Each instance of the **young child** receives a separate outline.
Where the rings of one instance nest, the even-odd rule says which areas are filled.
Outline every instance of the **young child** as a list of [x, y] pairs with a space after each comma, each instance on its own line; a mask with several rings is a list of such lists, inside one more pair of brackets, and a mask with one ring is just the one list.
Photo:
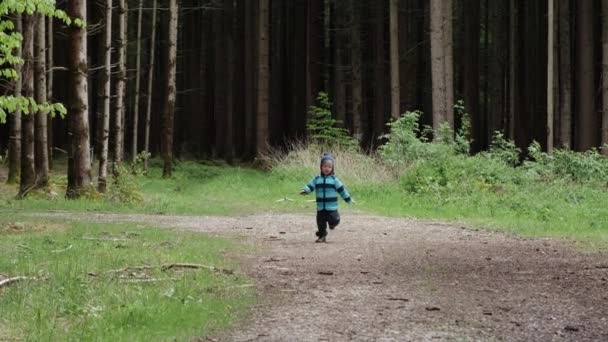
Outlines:
[[305, 195], [310, 193], [316, 190], [317, 217], [316, 217], [318, 229], [316, 233], [317, 238], [316, 242], [325, 242], [327, 234], [327, 224], [332, 231], [340, 222], [340, 216], [338, 212], [338, 200], [337, 195], [339, 194], [348, 204], [352, 204], [352, 200], [348, 192], [344, 186], [334, 174], [334, 166], [335, 162], [332, 155], [328, 153], [324, 153], [321, 159], [320, 166], [320, 175], [316, 176], [301, 190], [300, 194]]

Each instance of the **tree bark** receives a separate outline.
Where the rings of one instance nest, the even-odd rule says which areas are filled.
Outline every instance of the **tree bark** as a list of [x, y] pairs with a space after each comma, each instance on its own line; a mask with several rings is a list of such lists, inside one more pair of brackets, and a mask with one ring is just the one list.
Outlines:
[[101, 117], [99, 121], [99, 147], [98, 145], [99, 157], [98, 184], [98, 191], [102, 193], [106, 193], [108, 169], [109, 136], [111, 95], [111, 72], [112, 26], [112, 0], [106, 0], [105, 15], [106, 13], [104, 32], [104, 66], [103, 73], [101, 77], [102, 89], [102, 95], [103, 107]]
[[334, 56], [333, 65], [333, 96], [332, 100], [334, 107], [334, 114], [336, 119], [344, 125], [346, 114], [346, 91], [345, 87], [344, 56], [344, 51], [343, 47], [344, 43], [344, 32], [345, 26], [342, 6], [342, 2], [336, 1], [334, 4], [334, 12], [342, 14], [334, 16], [333, 38], [333, 52]]
[[570, 0], [559, 0], [559, 55], [560, 60], [559, 81], [559, 91], [560, 141], [561, 146], [569, 150], [572, 145], [572, 73], [571, 50], [571, 11]]
[[269, 82], [269, 0], [259, 0], [258, 15], [258, 34], [257, 38], [258, 44], [258, 61], [257, 100], [256, 121], [257, 125], [256, 134], [257, 132], [256, 141], [257, 153], [258, 157], [264, 157], [268, 151], [268, 114], [269, 105], [268, 107]]
[[602, 0], [601, 4], [602, 20], [602, 93], [602, 120], [601, 143], [602, 148], [601, 150], [603, 155], [608, 155], [608, 147], [604, 145], [608, 144], [608, 0]]
[[373, 51], [373, 71], [374, 91], [373, 130], [375, 138], [381, 136], [385, 130], [387, 113], [386, 106], [386, 78], [384, 40], [384, 8], [383, 4], [378, 3], [376, 4], [371, 4], [372, 8], [372, 13], [373, 27], [372, 31], [373, 39], [372, 47]]
[[[10, 123], [9, 130], [9, 157], [8, 161], [9, 165], [7, 183], [12, 184], [18, 183], [20, 178], [21, 164], [21, 145], [22, 133], [21, 126], [22, 122], [21, 113], [21, 109], [17, 108], [13, 114], [9, 116]], [[22, 94], [22, 69], [20, 63], [14, 67], [19, 77], [15, 81], [15, 85], [14, 96], [19, 98]], [[15, 31], [21, 33], [23, 32], [22, 27], [22, 20], [21, 15], [17, 15], [15, 19]], [[15, 56], [20, 57], [22, 56], [21, 46], [18, 46], [15, 52]]]
[[518, 25], [516, 0], [509, 0], [509, 75], [508, 79], [509, 89], [508, 93], [509, 105], [507, 135], [509, 139], [514, 140], [515, 132], [515, 120], [518, 102], [518, 74], [517, 69], [519, 52], [517, 48], [518, 32], [517, 27]]
[[[18, 197], [23, 198], [27, 195], [30, 190], [34, 188], [36, 181], [34, 155], [35, 151], [34, 132], [34, 116], [30, 107], [27, 114], [22, 112], [21, 119], [21, 152], [20, 187]], [[22, 95], [26, 97], [34, 97], [34, 33], [35, 17], [28, 15], [23, 15], [23, 29], [22, 56], [24, 63], [21, 77], [23, 78], [22, 89]]]
[[164, 163], [163, 172], [163, 177], [172, 177], [173, 147], [173, 130], [176, 96], [176, 70], [177, 48], [178, 9], [177, 0], [170, 0], [169, 5], [170, 19], [169, 24], [168, 47], [167, 85], [166, 90], [166, 95], [163, 113], [163, 131], [161, 135], [161, 143]]
[[225, 62], [225, 85], [226, 87], [225, 92], [226, 110], [224, 123], [225, 121], [224, 145], [225, 159], [230, 163], [232, 162], [235, 156], [234, 139], [234, 118], [235, 114], [234, 111], [233, 82], [235, 65], [234, 46], [234, 28], [233, 24], [234, 8], [233, 0], [224, 0], [224, 6], [222, 18], [225, 36], [225, 54], [224, 58]]
[[442, 18], [443, 42], [443, 46], [444, 50], [443, 54], [445, 67], [444, 68], [445, 104], [446, 120], [451, 128], [454, 129], [454, 112], [453, 108], [454, 102], [454, 98], [453, 53], [453, 0], [442, 0], [443, 20]]
[[[68, 125], [69, 146], [68, 157], [68, 184], [66, 195], [68, 199], [78, 198], [91, 181], [91, 168], [89, 146], [88, 98], [87, 83], [87, 33], [85, 28], [72, 25], [69, 30], [68, 67], [70, 71], [69, 106], [68, 116], [70, 119]], [[68, 15], [72, 18], [78, 18], [86, 22], [86, 16], [87, 10], [86, 1], [78, 0], [69, 0], [68, 5]]]
[[138, 151], [138, 137], [139, 115], [140, 84], [141, 64], [141, 40], [142, 20], [143, 4], [143, 0], [139, 0], [137, 29], [136, 64], [135, 87], [135, 95], [133, 107], [133, 130], [131, 154], [131, 158], [133, 163], [135, 163], [137, 157]]
[[[36, 187], [44, 189], [48, 188], [49, 174], [48, 148], [47, 131], [47, 121], [48, 113], [44, 111], [38, 111], [35, 115], [35, 156], [36, 182]], [[45, 18], [41, 15], [37, 15], [35, 34], [35, 99], [38, 104], [43, 104], [47, 102], [46, 77], [46, 32]]]
[[396, 120], [400, 115], [400, 84], [399, 61], [399, 35], [398, 10], [399, 12], [398, 0], [390, 0], [390, 7], [389, 11], [390, 15], [390, 45], [391, 87], [391, 117]]
[[124, 125], [125, 107], [126, 85], [126, 77], [127, 31], [128, 12], [126, 0], [119, 0], [119, 10], [118, 25], [119, 35], [117, 51], [118, 49], [118, 70], [116, 90], [116, 104], [114, 116], [114, 148], [113, 159], [115, 163], [121, 163], [124, 158]]
[[256, 14], [255, 6], [258, 4], [254, 1], [245, 1], [245, 39], [244, 46], [245, 78], [245, 136], [244, 157], [248, 160], [253, 159], [255, 155], [255, 69], [256, 64], [255, 60], [256, 38], [255, 12]]
[[[150, 43], [150, 59], [148, 71], [147, 105], [146, 110], [145, 126], [144, 145], [144, 151], [149, 152], [149, 143], [150, 131], [151, 117], [152, 95], [154, 76], [155, 54], [156, 35], [157, 3], [158, 0], [153, 0], [152, 28]], [[148, 161], [147, 157], [144, 161], [144, 169], [147, 170], [148, 166]]]
[[548, 153], [552, 153], [553, 149], [553, 135], [554, 113], [554, 39], [554, 0], [548, 0], [548, 24], [547, 39], [548, 43], [547, 50], [548, 51], [547, 56], [547, 121], [546, 125], [547, 133], [546, 148]]
[[352, 16], [350, 30], [351, 52], [352, 86], [352, 129], [353, 136], [360, 141], [363, 135], [362, 118], [362, 113], [363, 109], [362, 105], [363, 101], [362, 73], [361, 62], [362, 57], [361, 50], [361, 41], [360, 28], [361, 24], [359, 2], [355, 0], [349, 0], [350, 12]]
[[480, 81], [479, 76], [480, 26], [480, 0], [465, 0], [464, 7], [467, 18], [464, 23], [465, 27], [464, 39], [463, 60], [464, 102], [466, 109], [470, 116], [471, 123], [472, 147], [472, 152], [478, 152], [482, 150], [486, 147], [486, 129], [484, 117], [480, 115], [479, 104]]
[[447, 121], [446, 94], [445, 76], [446, 70], [444, 39], [443, 24], [443, 0], [431, 0], [430, 3], [431, 8], [430, 19], [431, 66], [432, 90], [432, 107], [433, 129], [437, 132], [442, 122]]
[[[46, 17], [46, 21], [47, 27], [46, 31], [47, 37], [46, 41], [47, 45], [46, 56], [47, 54], [47, 89], [47, 97], [48, 101], [53, 102], [53, 89], [54, 73], [53, 69], [54, 65], [54, 59], [53, 55], [54, 51], [53, 32], [53, 17]], [[48, 118], [47, 124], [48, 160], [49, 166], [49, 170], [53, 170], [53, 118], [52, 116]]]
[[578, 121], [576, 127], [577, 139], [577, 149], [580, 151], [585, 151], [597, 146], [596, 129], [596, 124], [594, 108], [594, 55], [593, 51], [594, 45], [594, 35], [593, 24], [594, 10], [592, 1], [577, 1], [577, 54], [576, 65], [578, 78], [577, 91], [577, 107]]

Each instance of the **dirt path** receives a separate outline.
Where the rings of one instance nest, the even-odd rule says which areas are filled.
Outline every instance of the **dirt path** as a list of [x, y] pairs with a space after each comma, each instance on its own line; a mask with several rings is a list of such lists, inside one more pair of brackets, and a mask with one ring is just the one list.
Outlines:
[[104, 214], [80, 216], [84, 218], [114, 221], [152, 222], [160, 225], [204, 232], [214, 235], [242, 237], [245, 242], [259, 247], [259, 252], [244, 257], [244, 270], [258, 282], [259, 302], [250, 318], [225, 335], [210, 340], [233, 341], [397, 341], [457, 340], [508, 341], [608, 341], [608, 255], [575, 251], [554, 240], [523, 239], [438, 223], [344, 214], [342, 224], [330, 234], [326, 244], [314, 243], [314, 218], [310, 215], [257, 215], [238, 218], [212, 217], [184, 217]]

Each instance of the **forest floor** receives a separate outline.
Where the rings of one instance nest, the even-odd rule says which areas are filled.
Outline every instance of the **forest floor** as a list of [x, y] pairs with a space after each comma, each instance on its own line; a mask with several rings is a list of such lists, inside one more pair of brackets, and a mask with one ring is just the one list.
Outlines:
[[251, 314], [229, 331], [207, 337], [202, 341], [366, 341], [457, 340], [558, 341], [562, 340], [593, 341], [608, 340], [608, 256], [607, 252], [587, 251], [555, 239], [531, 239], [437, 222], [348, 214], [343, 216], [341, 225], [329, 234], [327, 243], [315, 243], [315, 220], [313, 215], [284, 214], [260, 214], [242, 217], [186, 216], [114, 214], [85, 214], [58, 212], [32, 214], [89, 221], [125, 222], [146, 222], [165, 227], [184, 229], [238, 239], [255, 248], [235, 256], [242, 264], [242, 272], [253, 278], [257, 286], [258, 301]]

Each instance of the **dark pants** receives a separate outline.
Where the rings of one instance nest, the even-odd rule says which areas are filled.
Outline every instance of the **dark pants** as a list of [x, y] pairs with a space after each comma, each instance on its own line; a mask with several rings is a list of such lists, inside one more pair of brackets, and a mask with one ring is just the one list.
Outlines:
[[335, 228], [340, 222], [340, 216], [337, 210], [333, 211], [321, 210], [317, 212], [317, 217], [316, 217], [318, 228], [317, 236], [322, 237], [327, 235], [327, 225], [329, 224], [330, 229]]

